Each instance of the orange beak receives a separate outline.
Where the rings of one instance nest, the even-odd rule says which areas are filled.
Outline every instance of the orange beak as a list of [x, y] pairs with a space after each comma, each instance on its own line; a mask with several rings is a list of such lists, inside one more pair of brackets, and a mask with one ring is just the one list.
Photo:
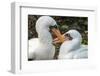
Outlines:
[[54, 40], [58, 40], [58, 42], [63, 43], [64, 41], [64, 36], [62, 35], [61, 34], [59, 30], [60, 29], [52, 28], [52, 32], [58, 37]]

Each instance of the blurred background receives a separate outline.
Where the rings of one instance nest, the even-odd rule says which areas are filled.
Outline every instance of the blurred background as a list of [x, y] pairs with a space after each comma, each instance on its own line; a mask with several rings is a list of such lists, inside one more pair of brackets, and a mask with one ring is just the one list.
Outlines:
[[[82, 44], [88, 45], [88, 17], [78, 17], [64, 16], [50, 16], [55, 19], [55, 20], [59, 26], [59, 29], [61, 32], [63, 34], [69, 30], [74, 29], [80, 32], [82, 36], [83, 40], [82, 38]], [[30, 40], [32, 38], [37, 38], [38, 36], [37, 32], [36, 31], [35, 26], [37, 19], [41, 16], [43, 15], [28, 15], [28, 40]], [[55, 44], [56, 49], [56, 53], [55, 54], [54, 59], [57, 59], [57, 57], [59, 53], [59, 49], [61, 44], [57, 44], [56, 46]]]

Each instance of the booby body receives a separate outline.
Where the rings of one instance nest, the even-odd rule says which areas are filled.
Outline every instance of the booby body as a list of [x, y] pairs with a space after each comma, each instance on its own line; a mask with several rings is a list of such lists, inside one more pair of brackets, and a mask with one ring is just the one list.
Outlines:
[[29, 40], [29, 50], [28, 59], [41, 60], [46, 60], [53, 59], [55, 52], [55, 48], [52, 43], [52, 37], [50, 32], [48, 31], [50, 30], [49, 27], [52, 26], [56, 26], [57, 25], [56, 21], [52, 18], [48, 16], [43, 16], [39, 18], [36, 23], [36, 30], [38, 34], [38, 38], [33, 38]]

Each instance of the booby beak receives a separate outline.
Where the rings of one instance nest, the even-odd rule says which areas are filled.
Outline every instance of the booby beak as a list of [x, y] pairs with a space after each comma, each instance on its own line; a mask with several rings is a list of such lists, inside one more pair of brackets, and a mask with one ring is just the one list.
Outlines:
[[61, 34], [58, 28], [54, 26], [54, 28], [52, 25], [51, 31], [56, 35], [58, 40], [59, 40], [60, 43], [63, 43], [64, 42], [64, 38]]
[[[63, 35], [61, 35], [61, 37], [59, 36], [56, 38], [53, 41], [54, 44], [57, 44], [57, 43], [63, 43], [64, 41], [69, 41], [73, 39], [70, 35], [70, 34], [66, 34], [65, 32]], [[63, 41], [62, 40], [60, 40], [60, 38], [63, 39]], [[60, 37], [60, 38], [59, 37]]]

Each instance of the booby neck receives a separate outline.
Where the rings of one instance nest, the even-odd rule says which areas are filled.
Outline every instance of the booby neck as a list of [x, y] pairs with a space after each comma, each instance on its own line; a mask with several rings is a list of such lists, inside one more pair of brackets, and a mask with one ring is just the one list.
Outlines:
[[48, 16], [43, 16], [39, 18], [36, 23], [36, 30], [38, 34], [39, 42], [43, 44], [50, 45], [52, 45], [52, 40], [53, 40], [50, 32], [49, 31], [49, 27], [56, 24], [56, 21], [50, 17]]
[[52, 44], [52, 37], [49, 31], [50, 30], [48, 30], [44, 29], [46, 30], [41, 30], [38, 34], [39, 41], [44, 44], [48, 44], [48, 45]]
[[[63, 44], [67, 46], [66, 47], [70, 48], [68, 47], [70, 47], [71, 50], [66, 50], [68, 51], [75, 50], [79, 48], [80, 48], [81, 43], [79, 39], [74, 39], [72, 40], [63, 42], [65, 43]], [[66, 45], [66, 44], [67, 44], [68, 45]]]

